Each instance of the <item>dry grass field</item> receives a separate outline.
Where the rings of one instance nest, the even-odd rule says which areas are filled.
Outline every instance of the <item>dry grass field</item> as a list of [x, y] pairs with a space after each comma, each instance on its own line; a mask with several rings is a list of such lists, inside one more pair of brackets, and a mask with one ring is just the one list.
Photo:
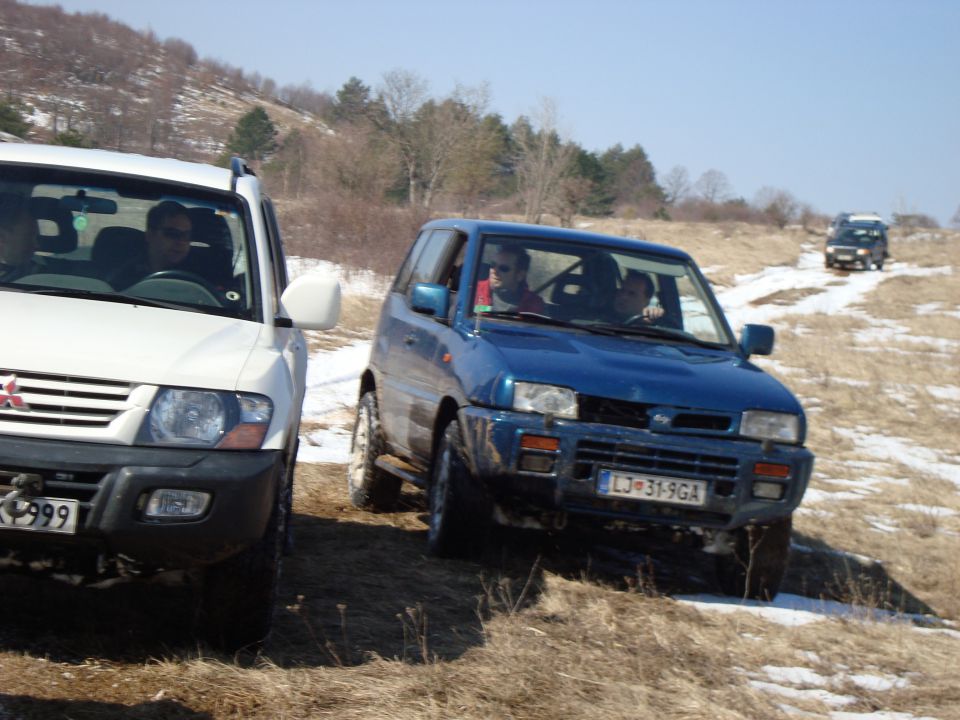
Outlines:
[[[808, 599], [806, 612], [707, 601], [712, 588], [708, 561], [670, 548], [594, 549], [572, 540], [505, 534], [479, 563], [427, 557], [423, 500], [410, 488], [396, 514], [374, 514], [355, 510], [346, 499], [343, 464], [300, 464], [295, 501], [296, 553], [286, 559], [274, 636], [259, 657], [223, 657], [193, 644], [186, 629], [194, 598], [189, 588], [130, 585], [95, 592], [28, 578], [0, 576], [4, 615], [0, 630], [0, 719], [65, 718], [512, 718], [534, 720], [587, 718], [738, 719], [814, 718], [897, 720], [960, 718], [960, 299], [960, 232], [940, 231], [926, 236], [892, 237], [892, 260], [874, 288], [838, 314], [786, 314], [776, 317], [777, 348], [761, 365], [796, 391], [808, 412], [809, 445], [818, 458], [810, 490], [798, 514], [784, 595]], [[755, 226], [603, 221], [589, 229], [675, 245], [693, 254], [719, 292], [771, 266], [792, 266], [823, 241], [798, 227], [780, 231]], [[371, 337], [380, 303], [376, 298], [346, 297], [342, 328], [312, 340], [317, 351]], [[805, 288], [758, 299], [755, 304], [791, 305], [825, 288]], [[841, 287], [856, 273], [825, 274], [826, 285]]]

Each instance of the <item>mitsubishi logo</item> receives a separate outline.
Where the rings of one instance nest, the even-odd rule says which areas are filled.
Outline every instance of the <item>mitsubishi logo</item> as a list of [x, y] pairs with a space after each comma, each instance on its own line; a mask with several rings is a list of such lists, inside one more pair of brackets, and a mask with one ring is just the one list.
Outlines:
[[29, 410], [29, 406], [17, 392], [17, 379], [15, 374], [6, 376], [0, 376], [0, 409], [7, 407], [23, 410]]

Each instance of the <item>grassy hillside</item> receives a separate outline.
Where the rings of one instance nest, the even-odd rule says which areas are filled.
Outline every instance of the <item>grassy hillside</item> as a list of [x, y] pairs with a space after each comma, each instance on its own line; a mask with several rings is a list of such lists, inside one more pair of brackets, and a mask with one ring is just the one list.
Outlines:
[[[948, 479], [960, 463], [957, 402], [960, 397], [960, 295], [954, 272], [960, 261], [960, 233], [940, 232], [892, 239], [893, 258], [875, 287], [838, 314], [784, 314], [777, 317], [778, 347], [765, 366], [799, 394], [810, 416], [809, 445], [818, 458], [810, 493], [796, 516], [794, 546], [783, 596], [807, 609], [786, 613], [783, 602], [759, 608], [706, 604], [711, 588], [709, 561], [667, 548], [636, 547], [626, 554], [511, 534], [479, 563], [426, 557], [424, 501], [409, 488], [398, 513], [374, 514], [352, 509], [345, 496], [344, 465], [298, 465], [295, 510], [297, 551], [285, 564], [275, 637], [258, 659], [219, 657], [191, 644], [183, 611], [193, 598], [187, 589], [125, 586], [98, 591], [15, 577], [0, 577], [6, 610], [0, 645], [0, 717], [257, 718], [307, 717], [370, 718], [788, 718], [960, 718], [960, 539], [960, 483]], [[793, 266], [822, 241], [801, 230], [770, 231], [753, 227], [610, 221], [590, 228], [674, 244], [693, 253], [720, 291], [774, 265]], [[315, 350], [371, 338], [380, 299], [348, 294], [342, 328], [311, 340]], [[757, 298], [754, 306], [788, 305], [857, 280], [857, 273], [826, 273], [824, 286]], [[348, 407], [329, 423], [349, 427]]]

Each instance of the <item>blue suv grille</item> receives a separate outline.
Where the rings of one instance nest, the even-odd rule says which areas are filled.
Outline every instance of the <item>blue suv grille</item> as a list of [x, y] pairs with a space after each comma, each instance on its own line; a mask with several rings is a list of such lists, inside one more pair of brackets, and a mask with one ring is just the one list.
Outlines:
[[708, 480], [735, 480], [738, 473], [738, 458], [619, 443], [592, 441], [579, 441], [574, 461], [574, 476], [579, 479], [591, 478], [596, 467], [607, 467], [648, 473]]
[[653, 405], [593, 396], [579, 396], [579, 419], [583, 421], [625, 427], [683, 434], [716, 435], [730, 435], [736, 427], [735, 414], [695, 409]]

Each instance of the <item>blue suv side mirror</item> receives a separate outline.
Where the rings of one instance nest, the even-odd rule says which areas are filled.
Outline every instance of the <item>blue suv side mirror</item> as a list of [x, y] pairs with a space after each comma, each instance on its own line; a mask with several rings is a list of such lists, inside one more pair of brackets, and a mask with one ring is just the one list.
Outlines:
[[743, 328], [741, 339], [739, 344], [742, 351], [748, 357], [753, 354], [760, 355], [767, 355], [771, 354], [774, 346], [774, 329], [768, 325], [746, 324]]
[[432, 283], [417, 283], [412, 286], [411, 299], [411, 307], [414, 312], [430, 315], [439, 319], [446, 319], [449, 311], [450, 291], [446, 286]]

